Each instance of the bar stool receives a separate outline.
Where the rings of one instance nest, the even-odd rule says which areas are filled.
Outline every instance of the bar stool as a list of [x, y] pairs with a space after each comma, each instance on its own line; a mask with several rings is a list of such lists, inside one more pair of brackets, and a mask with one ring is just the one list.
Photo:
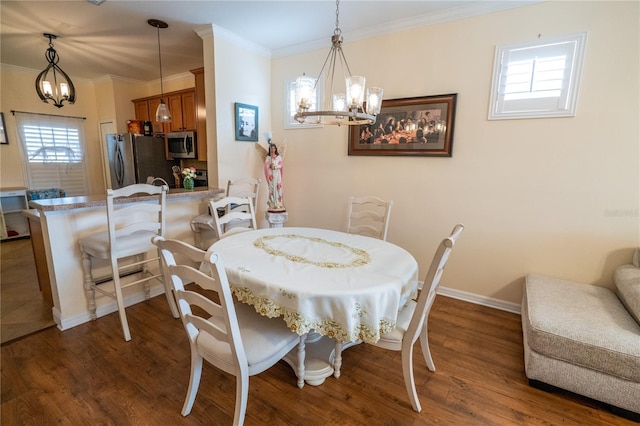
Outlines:
[[[179, 313], [171, 289], [171, 284], [162, 279], [162, 267], [157, 248], [152, 242], [154, 236], [165, 236], [165, 225], [166, 197], [168, 189], [167, 185], [157, 186], [146, 184], [134, 184], [115, 190], [107, 189], [107, 214], [108, 230], [90, 235], [79, 240], [83, 261], [85, 290], [92, 321], [97, 318], [96, 313], [95, 290], [116, 300], [125, 341], [130, 341], [131, 337], [126, 316], [122, 289], [144, 282], [145, 298], [149, 299], [150, 281], [156, 279], [162, 282], [172, 315], [178, 319]], [[112, 292], [100, 287], [94, 278], [92, 268], [93, 259], [110, 260], [114, 288]], [[121, 281], [121, 272], [133, 271], [142, 273], [142, 278], [123, 285]], [[141, 196], [148, 196], [149, 200], [132, 201], [122, 200], [121, 197], [128, 197], [135, 194]], [[157, 262], [159, 272], [155, 275], [149, 270], [150, 262]], [[135, 262], [119, 265], [120, 259], [135, 257]], [[148, 251], [155, 251], [155, 257], [147, 257]]]

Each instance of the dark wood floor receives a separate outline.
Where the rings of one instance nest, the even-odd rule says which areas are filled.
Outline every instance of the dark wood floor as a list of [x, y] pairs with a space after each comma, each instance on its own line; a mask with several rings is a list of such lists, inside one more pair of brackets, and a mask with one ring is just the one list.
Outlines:
[[[630, 425], [634, 423], [610, 413], [604, 405], [560, 390], [550, 393], [530, 387], [523, 372], [522, 341], [520, 319], [517, 315], [440, 296], [436, 300], [429, 320], [431, 348], [437, 371], [431, 374], [427, 369], [418, 343], [415, 348], [415, 378], [423, 410], [419, 415], [412, 410], [403, 384], [400, 353], [360, 344], [344, 351], [342, 375], [338, 380], [330, 376], [322, 386], [297, 389], [294, 372], [283, 362], [251, 379], [246, 425], [525, 425]], [[202, 424], [231, 425], [234, 408], [235, 379], [205, 364], [199, 392], [192, 413], [184, 419], [180, 415], [189, 377], [189, 348], [181, 321], [172, 319], [164, 295], [127, 308], [133, 341], [124, 342], [116, 313], [63, 332], [50, 328], [4, 345], [1, 349], [1, 424], [6, 425], [39, 424], [132, 424], [141, 425]]]
[[54, 325], [51, 307], [46, 305], [39, 290], [38, 281], [33, 254], [31, 246], [31, 242], [28, 238], [3, 241], [0, 246], [0, 343], [4, 343]]

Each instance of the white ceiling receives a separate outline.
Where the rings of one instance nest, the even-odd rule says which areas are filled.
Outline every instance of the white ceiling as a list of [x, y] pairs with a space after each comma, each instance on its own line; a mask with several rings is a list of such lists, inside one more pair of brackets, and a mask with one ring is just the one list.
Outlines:
[[[214, 25], [230, 36], [237, 36], [250, 45], [275, 57], [321, 48], [329, 49], [331, 36], [335, 28], [336, 4], [331, 0], [307, 0], [287, 1], [281, 0], [189, 1], [185, 0], [159, 1], [107, 0], [98, 6], [84, 0], [39, 0], [0, 0], [0, 59], [1, 63], [40, 70], [46, 66], [45, 53], [49, 41], [41, 34], [48, 33], [57, 35], [54, 46], [60, 57], [60, 66], [71, 76], [90, 78], [112, 75], [144, 81], [159, 79], [157, 29], [146, 24], [148, 19], [155, 18], [168, 22], [169, 28], [160, 30], [163, 73], [165, 77], [202, 66], [202, 40], [195, 31]], [[417, 1], [343, 0], [340, 4], [339, 24], [346, 43], [357, 39], [530, 4], [537, 1], [521, 0], [493, 1], [473, 0]]]

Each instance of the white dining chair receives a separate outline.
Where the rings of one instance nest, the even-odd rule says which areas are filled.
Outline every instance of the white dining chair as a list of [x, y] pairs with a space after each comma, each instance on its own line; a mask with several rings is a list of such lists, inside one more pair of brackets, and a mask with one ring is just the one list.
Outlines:
[[428, 369], [434, 373], [435, 366], [430, 352], [428, 338], [428, 316], [436, 296], [436, 292], [440, 283], [445, 266], [456, 241], [465, 227], [461, 224], [457, 224], [449, 236], [441, 241], [435, 253], [425, 279], [423, 287], [416, 301], [412, 300], [399, 312], [395, 330], [381, 336], [380, 340], [373, 345], [386, 349], [402, 352], [402, 367], [405, 384], [413, 409], [417, 412], [421, 412], [421, 407], [415, 386], [413, 371], [413, 345], [419, 337], [422, 350]]
[[[179, 316], [175, 301], [171, 292], [171, 284], [162, 279], [161, 264], [157, 249], [150, 239], [155, 236], [164, 236], [165, 228], [166, 194], [169, 188], [165, 185], [157, 186], [146, 184], [136, 184], [117, 189], [108, 189], [106, 201], [107, 230], [89, 235], [80, 239], [79, 243], [83, 261], [85, 285], [85, 291], [92, 321], [97, 318], [96, 311], [95, 292], [97, 291], [116, 300], [125, 341], [131, 341], [131, 336], [126, 315], [122, 290], [131, 286], [143, 283], [147, 300], [150, 296], [150, 280], [157, 280], [163, 283], [166, 295], [172, 314], [175, 318]], [[98, 285], [94, 277], [92, 264], [94, 259], [110, 260], [113, 291], [105, 289]], [[142, 278], [125, 284], [121, 283], [121, 273], [142, 272]], [[149, 196], [149, 199], [132, 202], [117, 202], [116, 200], [134, 195]], [[157, 273], [150, 271], [149, 264], [156, 262], [158, 266]], [[121, 264], [119, 260], [135, 257], [135, 261]], [[155, 251], [154, 257], [147, 257], [149, 251]]]
[[[250, 197], [253, 201], [254, 210], [256, 211], [259, 192], [259, 186], [262, 181], [260, 178], [241, 178], [233, 180], [229, 180], [227, 184], [225, 197], [226, 196]], [[191, 228], [194, 234], [195, 243], [198, 248], [203, 248], [203, 232], [211, 231], [215, 234], [216, 229], [213, 218], [210, 211], [194, 217], [191, 222]]]
[[391, 208], [393, 205], [393, 201], [386, 201], [376, 197], [370, 196], [357, 197], [351, 196], [348, 203], [347, 226], [346, 233], [355, 234], [373, 237], [386, 241]]
[[[233, 425], [243, 425], [248, 399], [249, 377], [261, 373], [274, 365], [302, 341], [300, 336], [290, 330], [282, 320], [277, 318], [271, 319], [261, 315], [250, 305], [234, 301], [222, 260], [216, 253], [207, 252], [200, 258], [209, 270], [208, 274], [188, 265], [176, 263], [176, 258], [181, 255], [183, 259], [196, 260], [203, 252], [199, 249], [183, 242], [155, 237], [154, 242], [160, 249], [166, 274], [170, 276], [181, 316], [191, 346], [191, 370], [188, 390], [182, 410], [182, 415], [186, 416], [191, 412], [198, 390], [204, 360], [221, 370], [236, 377], [236, 400]], [[187, 283], [193, 283], [204, 289], [216, 291], [220, 302], [214, 301], [197, 292], [184, 289]], [[304, 357], [296, 372], [299, 377], [304, 378]], [[192, 311], [192, 306], [199, 308]]]
[[257, 225], [254, 207], [251, 199], [247, 197], [239, 197], [232, 196], [210, 201], [210, 210], [224, 212], [224, 214], [212, 216], [218, 238], [223, 238], [236, 233], [257, 229]]

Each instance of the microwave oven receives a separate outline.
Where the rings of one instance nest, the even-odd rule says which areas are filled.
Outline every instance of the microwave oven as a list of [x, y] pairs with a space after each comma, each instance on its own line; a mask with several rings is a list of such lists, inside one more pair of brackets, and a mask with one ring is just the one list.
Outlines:
[[192, 131], [187, 131], [185, 132], [171, 132], [166, 134], [169, 155], [176, 159], [192, 159], [196, 158], [196, 134]]

